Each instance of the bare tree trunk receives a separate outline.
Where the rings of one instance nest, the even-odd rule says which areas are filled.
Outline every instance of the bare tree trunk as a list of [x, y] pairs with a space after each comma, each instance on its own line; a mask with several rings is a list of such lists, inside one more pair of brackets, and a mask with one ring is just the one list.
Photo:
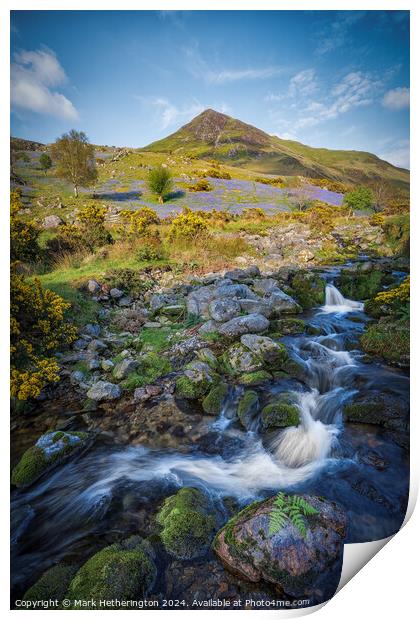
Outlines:
[[159, 195], [158, 198], [158, 203], [160, 204], [164, 204], [163, 196], [161, 195]]
[[74, 189], [74, 197], [77, 198], [78, 198], [78, 188], [75, 184]]

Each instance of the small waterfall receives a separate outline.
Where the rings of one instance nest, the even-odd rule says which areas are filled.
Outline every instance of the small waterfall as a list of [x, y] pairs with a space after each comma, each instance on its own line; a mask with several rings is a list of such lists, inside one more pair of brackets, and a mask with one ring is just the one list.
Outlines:
[[320, 396], [318, 390], [314, 389], [308, 393], [297, 393], [298, 400], [297, 404], [300, 410], [300, 424], [296, 427], [290, 427], [280, 433], [278, 437], [272, 441], [270, 446], [278, 460], [287, 467], [298, 468], [321, 461], [329, 456], [333, 442], [339, 431], [335, 425], [326, 425], [322, 421], [314, 419], [314, 415], [318, 407]]
[[326, 287], [325, 294], [326, 298], [325, 305], [321, 307], [321, 311], [329, 313], [344, 313], [354, 311], [363, 311], [364, 303], [347, 299], [346, 299], [336, 287], [331, 284], [327, 284]]

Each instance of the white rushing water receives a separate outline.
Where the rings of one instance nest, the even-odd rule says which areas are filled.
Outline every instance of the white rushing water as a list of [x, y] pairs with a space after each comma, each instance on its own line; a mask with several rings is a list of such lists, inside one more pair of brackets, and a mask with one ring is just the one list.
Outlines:
[[327, 284], [325, 294], [326, 296], [325, 305], [321, 307], [321, 311], [328, 313], [344, 313], [354, 311], [363, 311], [364, 303], [347, 299], [346, 299], [336, 287], [331, 284]]

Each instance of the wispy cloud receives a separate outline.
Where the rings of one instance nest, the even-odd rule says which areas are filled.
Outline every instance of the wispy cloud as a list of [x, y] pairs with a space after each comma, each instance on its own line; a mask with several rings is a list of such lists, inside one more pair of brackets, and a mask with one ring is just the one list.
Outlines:
[[404, 139], [402, 140], [392, 141], [378, 156], [382, 158], [396, 166], [408, 169], [410, 168], [410, 144], [408, 139]]
[[22, 51], [14, 55], [14, 61], [11, 66], [11, 101], [12, 107], [28, 110], [41, 114], [53, 116], [68, 120], [77, 120], [79, 116], [77, 111], [72, 102], [55, 88], [66, 83], [67, 79], [66, 73], [52, 50], [44, 49], [33, 51]]
[[343, 11], [338, 13], [336, 19], [332, 21], [328, 20], [327, 25], [315, 34], [319, 42], [316, 48], [316, 54], [321, 55], [326, 54], [335, 50], [350, 42], [350, 33], [351, 27], [364, 17], [365, 13], [364, 11]]
[[318, 86], [315, 69], [311, 68], [300, 71], [291, 77], [289, 81], [286, 91], [282, 93], [274, 93], [270, 92], [264, 99], [269, 102], [282, 101], [288, 98], [296, 98], [300, 96], [308, 96], [313, 94], [318, 90]]
[[410, 89], [406, 87], [399, 87], [394, 89], [387, 91], [384, 96], [382, 101], [382, 105], [387, 108], [393, 110], [399, 110], [410, 107]]
[[371, 104], [381, 85], [381, 81], [371, 76], [360, 71], [349, 73], [337, 84], [332, 88], [327, 98], [322, 101], [312, 101], [303, 109], [304, 115], [297, 119], [295, 126], [297, 129], [314, 126], [331, 119], [334, 119], [354, 108]]
[[183, 49], [187, 60], [187, 69], [195, 78], [203, 80], [209, 84], [215, 85], [219, 85], [242, 80], [258, 80], [270, 78], [283, 72], [284, 68], [271, 65], [262, 67], [254, 68], [247, 67], [243, 68], [229, 68], [221, 67], [215, 69], [204, 59], [199, 50], [197, 45]]

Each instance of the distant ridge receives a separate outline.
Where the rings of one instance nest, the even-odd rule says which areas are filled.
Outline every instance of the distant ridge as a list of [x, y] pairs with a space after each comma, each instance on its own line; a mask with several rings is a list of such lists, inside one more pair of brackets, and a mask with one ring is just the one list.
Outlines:
[[380, 179], [385, 179], [397, 189], [409, 191], [409, 171], [392, 165], [373, 154], [361, 151], [334, 150], [310, 147], [295, 141], [282, 139], [268, 134], [253, 126], [214, 110], [208, 108], [172, 134], [141, 149], [145, 151], [183, 153], [203, 158], [213, 158], [231, 165], [253, 170], [264, 174], [287, 175], [299, 175], [314, 178], [325, 178], [355, 184], [368, 183]]

